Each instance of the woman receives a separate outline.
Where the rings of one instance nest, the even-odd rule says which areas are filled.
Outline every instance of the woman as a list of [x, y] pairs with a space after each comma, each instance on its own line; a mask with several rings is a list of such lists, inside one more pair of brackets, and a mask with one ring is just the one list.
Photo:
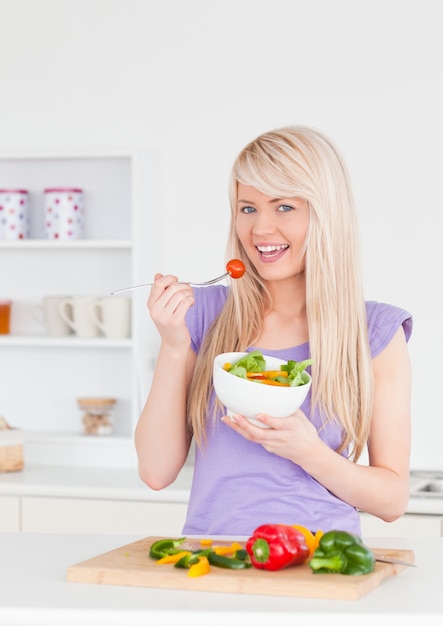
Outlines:
[[[329, 139], [314, 129], [297, 125], [265, 133], [245, 147], [234, 162], [230, 184], [231, 222], [227, 258], [239, 258], [246, 266], [245, 276], [229, 285], [193, 289], [188, 285], [178, 284], [175, 276], [157, 274], [147, 303], [162, 340], [151, 390], [137, 426], [135, 437], [141, 478], [153, 489], [162, 489], [174, 481], [187, 457], [192, 437], [196, 440], [195, 469], [184, 534], [248, 535], [261, 523], [301, 524], [313, 531], [339, 529], [361, 534], [358, 509], [392, 522], [405, 512], [409, 494], [411, 371], [407, 347], [413, 320], [408, 312], [391, 305], [364, 300], [360, 266], [356, 214], [345, 162]], [[301, 408], [285, 419], [262, 414], [259, 419], [270, 428], [259, 428], [240, 415], [229, 418], [216, 406], [212, 388], [212, 362], [220, 352], [257, 350], [287, 360], [312, 359], [312, 388]], [[356, 463], [367, 448], [368, 465]]]

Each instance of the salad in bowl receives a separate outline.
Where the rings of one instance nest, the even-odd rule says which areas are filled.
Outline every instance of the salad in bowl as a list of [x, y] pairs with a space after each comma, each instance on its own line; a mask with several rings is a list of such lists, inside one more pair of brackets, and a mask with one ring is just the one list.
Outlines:
[[257, 350], [249, 352], [240, 352], [222, 353], [215, 358], [213, 369], [213, 381], [215, 393], [222, 404], [226, 407], [228, 415], [239, 414], [243, 415], [251, 422], [262, 427], [267, 427], [256, 419], [257, 414], [264, 413], [274, 417], [286, 417], [293, 413], [299, 408], [306, 398], [310, 389], [312, 380], [306, 368], [313, 362], [309, 359], [299, 362], [291, 360], [287, 361], [266, 355]]

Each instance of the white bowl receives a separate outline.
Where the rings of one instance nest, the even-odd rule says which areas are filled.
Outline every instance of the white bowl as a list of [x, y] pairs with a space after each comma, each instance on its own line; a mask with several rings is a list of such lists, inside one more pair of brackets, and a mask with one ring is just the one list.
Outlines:
[[[214, 360], [213, 375], [213, 382], [215, 393], [227, 410], [228, 415], [239, 414], [243, 415], [250, 421], [258, 426], [267, 427], [255, 419], [258, 413], [265, 413], [274, 417], [287, 417], [296, 411], [304, 401], [310, 389], [312, 380], [308, 372], [309, 381], [302, 386], [286, 387], [267, 385], [240, 378], [228, 372], [223, 368], [226, 363], [234, 363], [247, 354], [246, 352], [232, 352], [218, 355]], [[267, 370], [280, 369], [281, 365], [288, 362], [274, 357], [263, 354]]]

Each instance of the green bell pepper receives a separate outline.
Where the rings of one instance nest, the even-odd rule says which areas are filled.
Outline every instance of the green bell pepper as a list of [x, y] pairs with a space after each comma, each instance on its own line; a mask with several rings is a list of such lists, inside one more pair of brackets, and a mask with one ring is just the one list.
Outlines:
[[359, 536], [343, 531], [329, 531], [322, 536], [318, 546], [309, 562], [310, 567], [314, 573], [339, 573], [347, 575], [360, 575], [369, 573], [373, 571], [375, 566], [375, 556], [371, 550], [364, 544]]
[[199, 562], [199, 559], [204, 556], [207, 557], [211, 550], [209, 548], [205, 548], [190, 552], [184, 555], [173, 565], [177, 568], [189, 568]]
[[210, 564], [216, 567], [227, 569], [233, 569], [235, 570], [251, 568], [252, 564], [245, 558], [241, 559], [223, 555], [217, 555], [214, 551], [210, 551], [207, 557]]
[[161, 539], [155, 542], [151, 545], [149, 553], [150, 557], [157, 560], [162, 558], [168, 555], [174, 554], [179, 552], [183, 549], [179, 547], [185, 541], [186, 537], [182, 537], [177, 539]]

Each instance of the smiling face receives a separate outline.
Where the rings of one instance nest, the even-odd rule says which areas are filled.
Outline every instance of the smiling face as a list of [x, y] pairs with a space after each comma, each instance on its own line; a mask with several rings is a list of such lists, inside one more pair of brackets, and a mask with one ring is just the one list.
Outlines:
[[307, 201], [299, 198], [273, 198], [262, 193], [253, 187], [238, 183], [237, 192], [237, 212], [235, 222], [237, 235], [248, 257], [264, 280], [269, 281], [288, 279], [304, 272], [305, 262], [305, 245], [309, 227], [310, 213]]

